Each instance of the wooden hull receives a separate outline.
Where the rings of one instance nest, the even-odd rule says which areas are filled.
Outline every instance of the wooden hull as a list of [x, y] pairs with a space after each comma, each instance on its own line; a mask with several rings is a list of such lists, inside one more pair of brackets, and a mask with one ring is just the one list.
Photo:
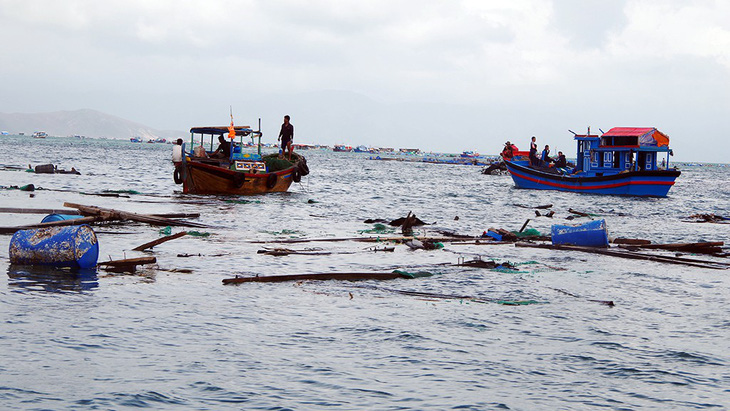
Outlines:
[[675, 180], [681, 173], [676, 170], [636, 171], [602, 176], [584, 177], [549, 173], [523, 165], [512, 162], [505, 162], [517, 188], [553, 190], [600, 194], [636, 196], [666, 197]]
[[274, 192], [286, 192], [293, 181], [296, 165], [283, 170], [269, 173], [254, 174], [240, 172], [208, 164], [192, 161], [185, 161], [182, 166], [183, 193], [190, 194], [242, 195], [253, 195]]

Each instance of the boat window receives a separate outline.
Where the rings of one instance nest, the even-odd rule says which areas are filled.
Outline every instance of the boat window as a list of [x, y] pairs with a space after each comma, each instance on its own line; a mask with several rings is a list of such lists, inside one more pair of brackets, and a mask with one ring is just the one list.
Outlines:
[[612, 158], [613, 154], [612, 152], [605, 152], [603, 156], [603, 163], [604, 165], [611, 164], [613, 160]]
[[646, 170], [650, 170], [653, 169], [653, 163], [652, 158], [653, 160], [653, 155], [649, 153], [646, 156], [646, 163], [645, 168]]

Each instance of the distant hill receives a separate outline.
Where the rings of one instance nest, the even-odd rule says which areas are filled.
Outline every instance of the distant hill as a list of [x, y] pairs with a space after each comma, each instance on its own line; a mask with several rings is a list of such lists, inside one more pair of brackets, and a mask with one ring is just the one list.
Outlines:
[[78, 135], [95, 138], [127, 139], [134, 136], [138, 136], [144, 139], [161, 137], [165, 138], [182, 137], [188, 134], [182, 131], [162, 130], [157, 130], [150, 127], [91, 109], [82, 109], [73, 111], [62, 111], [43, 113], [0, 113], [0, 130], [15, 134], [23, 133], [30, 135], [36, 131], [44, 131], [51, 136], [61, 136]]

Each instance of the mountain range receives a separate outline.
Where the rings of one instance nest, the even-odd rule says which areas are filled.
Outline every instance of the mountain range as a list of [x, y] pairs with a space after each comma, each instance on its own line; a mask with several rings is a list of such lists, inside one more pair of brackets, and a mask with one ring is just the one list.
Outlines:
[[167, 138], [185, 136], [187, 132], [170, 130], [157, 130], [141, 124], [91, 109], [81, 109], [72, 111], [61, 111], [41, 113], [0, 113], [0, 130], [13, 134], [21, 134], [30, 135], [37, 131], [44, 131], [51, 136], [62, 136], [77, 135], [96, 138], [127, 139], [136, 136], [146, 139], [162, 137]]

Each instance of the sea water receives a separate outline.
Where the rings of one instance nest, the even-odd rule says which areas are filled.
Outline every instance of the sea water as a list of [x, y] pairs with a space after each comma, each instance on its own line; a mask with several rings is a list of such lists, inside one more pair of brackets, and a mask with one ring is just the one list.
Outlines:
[[[170, 145], [94, 139], [5, 137], [0, 140], [0, 186], [35, 185], [36, 192], [0, 189], [1, 207], [60, 209], [65, 202], [143, 213], [201, 213], [197, 221], [211, 227], [157, 246], [150, 253], [132, 251], [134, 247], [161, 237], [160, 228], [134, 222], [95, 226], [102, 260], [155, 256], [158, 262], [129, 275], [97, 271], [74, 273], [8, 265], [9, 234], [0, 236], [0, 270], [8, 275], [0, 285], [0, 353], [0, 403], [3, 409], [335, 409], [339, 410], [454, 409], [724, 409], [730, 406], [730, 272], [589, 254], [498, 245], [446, 245], [442, 250], [414, 250], [397, 243], [393, 252], [373, 251], [392, 244], [343, 241], [278, 244], [253, 241], [394, 236], [400, 232], [374, 234], [366, 219], [392, 220], [412, 212], [430, 225], [415, 228], [422, 237], [445, 231], [475, 236], [490, 228], [517, 230], [529, 219], [528, 226], [548, 235], [551, 225], [587, 222], [586, 218], [567, 220], [569, 208], [605, 219], [611, 237], [645, 238], [657, 243], [728, 241], [729, 225], [692, 222], [688, 216], [699, 213], [730, 214], [730, 180], [727, 167], [686, 165], [667, 198], [635, 198], [515, 189], [510, 177], [481, 175], [479, 167], [371, 160], [364, 154], [306, 151], [311, 174], [284, 193], [247, 197], [182, 195], [173, 181]], [[221, 280], [237, 276], [343, 272], [390, 272], [395, 270], [432, 272], [430, 277], [389, 281], [253, 283], [225, 287]], [[40, 175], [12, 169], [49, 163], [80, 171], [82, 175]], [[475, 258], [515, 264], [514, 271], [458, 267], [454, 263]], [[0, 227], [40, 222], [44, 215], [0, 213]], [[477, 297], [479, 301], [406, 295], [398, 291]], [[257, 251], [284, 247], [311, 255], [270, 256]], [[537, 217], [534, 209], [519, 207], [553, 204], [554, 218]], [[502, 305], [499, 300], [538, 302], [530, 305]], [[613, 300], [613, 307], [590, 300]]]

